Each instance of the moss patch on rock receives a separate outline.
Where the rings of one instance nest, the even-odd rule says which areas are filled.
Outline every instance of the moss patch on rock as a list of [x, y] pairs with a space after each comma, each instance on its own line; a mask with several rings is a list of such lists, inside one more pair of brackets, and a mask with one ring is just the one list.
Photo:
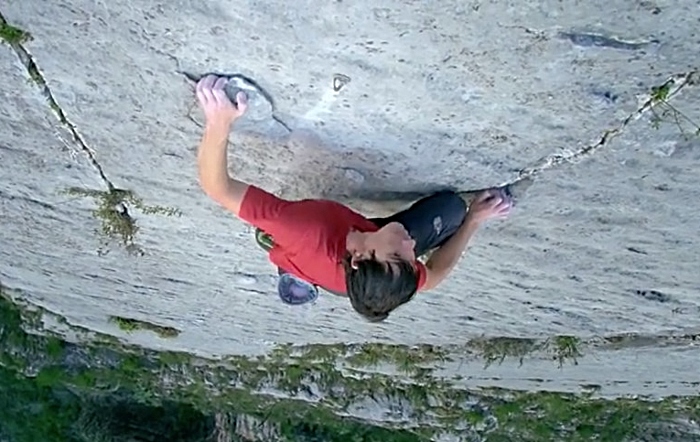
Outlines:
[[1, 14], [0, 16], [0, 40], [1, 40], [11, 45], [22, 44], [28, 41], [32, 38], [28, 32], [16, 27], [9, 24], [7, 22]]
[[180, 216], [181, 212], [175, 208], [161, 206], [147, 205], [131, 191], [111, 187], [105, 191], [73, 187], [64, 190], [63, 193], [72, 196], [92, 198], [97, 205], [92, 215], [99, 221], [101, 226], [98, 233], [108, 242], [114, 239], [123, 246], [127, 252], [133, 255], [142, 255], [145, 251], [136, 243], [135, 239], [140, 229], [129, 209], [136, 209], [147, 215]]
[[158, 325], [147, 321], [117, 316], [110, 316], [109, 318], [110, 322], [114, 323], [123, 331], [129, 333], [140, 330], [147, 330], [155, 333], [162, 338], [173, 338], [179, 336], [181, 330], [171, 327]]

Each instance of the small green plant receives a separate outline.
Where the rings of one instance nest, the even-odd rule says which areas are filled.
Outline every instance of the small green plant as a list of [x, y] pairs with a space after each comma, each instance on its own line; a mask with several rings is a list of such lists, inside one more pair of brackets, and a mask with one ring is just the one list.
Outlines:
[[111, 187], [106, 191], [72, 187], [64, 191], [67, 195], [93, 198], [97, 203], [97, 207], [93, 212], [94, 217], [101, 221], [101, 229], [97, 232], [107, 239], [116, 239], [123, 245], [130, 254], [142, 255], [144, 251], [135, 242], [135, 237], [139, 231], [139, 227], [129, 209], [134, 208], [148, 215], [154, 214], [168, 216], [180, 216], [181, 212], [178, 209], [160, 206], [151, 206], [147, 205], [131, 191]]
[[495, 337], [497, 338], [480, 339], [472, 341], [473, 344], [485, 363], [485, 368], [487, 368], [495, 362], [499, 364], [503, 363], [507, 357], [517, 358], [521, 367], [523, 363], [524, 357], [542, 348], [534, 339], [527, 339], [503, 337]]
[[[688, 139], [692, 136], [700, 136], [700, 125], [686, 114], [670, 103], [669, 100], [674, 93], [673, 86], [676, 85], [676, 80], [670, 79], [660, 86], [656, 86], [651, 89], [651, 103], [650, 110], [652, 114], [650, 122], [653, 128], [659, 129], [661, 125], [666, 122], [676, 125], [683, 136]], [[678, 88], [687, 85], [694, 85], [699, 81], [698, 76], [698, 72], [692, 72], [686, 76], [683, 83]]]
[[130, 333], [139, 330], [148, 330], [153, 332], [162, 338], [171, 338], [176, 337], [180, 334], [179, 330], [172, 327], [163, 326], [140, 320], [116, 316], [110, 316], [110, 321], [117, 325], [121, 330]]
[[550, 345], [554, 354], [554, 359], [558, 361], [559, 368], [562, 368], [565, 362], [569, 361], [574, 365], [578, 365], [578, 358], [583, 356], [579, 349], [579, 345], [582, 341], [578, 338], [573, 336], [555, 336], [550, 343]]
[[534, 339], [501, 337], [478, 339], [470, 342], [470, 346], [473, 346], [479, 356], [484, 360], [486, 369], [496, 362], [499, 366], [508, 358], [514, 358], [518, 360], [521, 367], [526, 356], [533, 355], [539, 352], [549, 356], [559, 364], [559, 368], [562, 368], [565, 362], [570, 361], [576, 366], [578, 358], [584, 356], [579, 350], [581, 342], [579, 338], [571, 336], [558, 336], [540, 341]]
[[0, 15], [0, 39], [11, 45], [22, 44], [32, 39], [31, 35], [27, 32], [21, 29], [8, 24], [4, 18]]

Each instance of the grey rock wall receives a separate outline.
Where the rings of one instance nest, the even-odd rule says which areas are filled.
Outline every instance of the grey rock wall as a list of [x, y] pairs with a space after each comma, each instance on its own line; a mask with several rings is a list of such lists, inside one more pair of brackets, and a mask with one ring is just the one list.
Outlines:
[[[69, 322], [103, 332], [126, 336], [106, 319], [113, 314], [181, 329], [178, 339], [158, 339], [145, 332], [127, 336], [133, 343], [209, 355], [259, 353], [275, 342], [318, 343], [377, 341], [444, 344], [459, 343], [475, 335], [532, 337], [565, 334], [587, 336], [629, 332], [656, 334], [696, 332], [700, 328], [698, 216], [700, 137], [684, 137], [672, 114], [654, 130], [649, 111], [630, 121], [621, 134], [587, 155], [588, 149], [648, 101], [651, 88], [700, 67], [699, 6], [696, 1], [443, 1], [326, 2], [238, 1], [1, 1], [0, 12], [8, 23], [32, 34], [31, 40], [0, 45], [0, 162], [0, 279], [29, 301], [66, 317]], [[491, 224], [480, 232], [448, 282], [401, 308], [385, 324], [367, 324], [353, 313], [347, 300], [325, 295], [313, 306], [288, 307], [275, 297], [275, 271], [253, 241], [251, 229], [207, 200], [196, 184], [195, 153], [202, 122], [186, 72], [198, 75], [212, 71], [245, 74], [260, 84], [275, 102], [256, 101], [256, 111], [234, 129], [230, 154], [232, 174], [291, 198], [387, 191], [424, 191], [441, 185], [473, 190], [516, 180], [523, 169], [537, 178], [510, 220]], [[98, 234], [102, 221], [92, 213], [101, 199], [61, 193], [70, 187], [96, 191], [129, 189], [147, 205], [176, 209], [181, 216], [145, 214], [132, 204], [125, 206], [139, 227], [135, 240], [145, 254], [135, 257], [114, 241], [104, 247]], [[692, 121], [700, 122], [699, 88], [687, 85], [668, 101]], [[698, 130], [679, 116], [684, 132]], [[334, 92], [334, 77], [348, 83]], [[39, 71], [28, 70], [29, 54]]]

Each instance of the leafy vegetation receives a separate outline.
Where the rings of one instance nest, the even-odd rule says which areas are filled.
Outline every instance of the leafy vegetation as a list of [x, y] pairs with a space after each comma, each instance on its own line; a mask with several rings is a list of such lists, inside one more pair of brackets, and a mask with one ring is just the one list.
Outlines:
[[[24, 327], [33, 329], [40, 325], [42, 312], [25, 310], [0, 296], [0, 413], [0, 438], [15, 441], [44, 440], [89, 441], [154, 440], [218, 440], [205, 437], [228, 437], [222, 440], [339, 441], [428, 441], [445, 432], [469, 440], [505, 441], [596, 440], [623, 441], [647, 434], [667, 435], [669, 426], [700, 419], [699, 397], [680, 397], [654, 401], [628, 399], [606, 400], [586, 395], [489, 389], [474, 391], [458, 388], [452, 382], [434, 376], [431, 370], [455, 357], [451, 351], [429, 345], [410, 347], [383, 344], [290, 346], [282, 345], [266, 356], [252, 357], [232, 356], [220, 361], [207, 360], [184, 353], [151, 351], [97, 336], [81, 345], [66, 342], [46, 331], [41, 335], [26, 333]], [[586, 345], [574, 337], [557, 337], [543, 341], [502, 338], [471, 343], [470, 350], [492, 363], [511, 358], [521, 361], [531, 350], [560, 363], [582, 357], [581, 346]], [[373, 365], [395, 365], [403, 375], [393, 376], [372, 371]], [[346, 417], [369, 409], [376, 422]]]
[[5, 19], [0, 14], [0, 39], [11, 45], [21, 44], [32, 39], [31, 35], [27, 32], [19, 28], [13, 26], [7, 23]]
[[694, 71], [686, 76], [679, 87], [675, 79], [671, 79], [662, 84], [651, 89], [651, 104], [650, 109], [652, 114], [651, 121], [652, 126], [658, 130], [663, 123], [670, 123], [676, 126], [684, 138], [688, 139], [694, 136], [700, 136], [700, 124], [678, 108], [670, 103], [670, 99], [675, 92], [681, 87], [685, 85], [694, 85], [700, 82], [700, 72]]
[[134, 240], [140, 229], [129, 208], [136, 209], [147, 215], [181, 216], [181, 212], [177, 209], [163, 206], [146, 205], [141, 198], [137, 197], [132, 191], [111, 187], [107, 190], [103, 191], [73, 187], [66, 190], [62, 193], [73, 196], [88, 197], [96, 201], [97, 206], [92, 215], [101, 222], [101, 227], [99, 233], [107, 240], [117, 240], [131, 255], [141, 255], [145, 252]]

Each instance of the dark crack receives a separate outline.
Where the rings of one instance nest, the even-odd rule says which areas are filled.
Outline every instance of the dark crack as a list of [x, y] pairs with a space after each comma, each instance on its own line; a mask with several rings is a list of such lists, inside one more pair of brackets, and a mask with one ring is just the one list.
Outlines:
[[[520, 196], [524, 196], [525, 191], [529, 188], [536, 176], [545, 171], [566, 164], [573, 164], [593, 154], [610, 143], [612, 139], [621, 134], [631, 122], [638, 119], [648, 111], [653, 111], [656, 105], [667, 102], [687, 86], [699, 84], [700, 71], [696, 69], [671, 76], [663, 84], [652, 89], [650, 96], [633, 112], [624, 119], [615, 127], [604, 131], [597, 142], [575, 150], [564, 151], [547, 156], [520, 170], [518, 177], [495, 187], [509, 187]], [[23, 44], [29, 34], [9, 25], [0, 12], [0, 27], [13, 30], [12, 34], [18, 38], [5, 38], [25, 66], [30, 76], [41, 89], [49, 104], [61, 123], [71, 132], [74, 140], [88, 156], [111, 193], [118, 190], [107, 177], [97, 160], [95, 153], [88, 145], [58, 103], [34, 60]], [[573, 43], [591, 46], [606, 46], [621, 49], [637, 49], [636, 45], [644, 45], [657, 42], [653, 40], [644, 43], [623, 41], [594, 34], [578, 33], [560, 33], [559, 37], [570, 39]], [[273, 96], [254, 79], [240, 73], [228, 74], [211, 72], [211, 74], [238, 79], [256, 90], [264, 100], [269, 103], [273, 119], [291, 133], [291, 127], [276, 115], [276, 104]], [[196, 83], [206, 74], [194, 74], [179, 68], [179, 60], [173, 57], [178, 65], [177, 73], [184, 76], [189, 82]], [[470, 197], [483, 189], [459, 192], [465, 197]], [[662, 97], [658, 91], [664, 92]]]
[[[696, 68], [690, 71], [673, 75], [666, 80], [663, 84], [653, 87], [647, 99], [634, 111], [625, 118], [615, 127], [604, 131], [597, 142], [583, 147], [577, 150], [565, 151], [544, 157], [533, 164], [520, 170], [518, 177], [492, 188], [501, 188], [508, 189], [516, 202], [524, 197], [537, 176], [543, 172], [567, 164], [574, 164], [592, 155], [610, 143], [612, 139], [623, 133], [629, 124], [637, 120], [648, 111], [654, 112], [654, 108], [662, 103], [666, 104], [684, 88], [700, 84], [700, 69]], [[469, 200], [487, 188], [472, 190], [464, 190], [459, 192], [462, 197]], [[695, 122], [689, 121], [698, 128], [698, 134], [700, 134], [700, 127]], [[690, 120], [687, 116], [675, 110], [684, 118]]]
[[11, 47], [27, 70], [29, 76], [40, 89], [47, 101], [49, 106], [63, 126], [71, 133], [73, 140], [86, 155], [107, 187], [107, 191], [71, 188], [64, 191], [66, 194], [92, 198], [96, 200], [98, 206], [92, 214], [101, 222], [101, 233], [107, 237], [120, 240], [130, 253], [143, 254], [139, 246], [134, 243], [134, 237], [139, 230], [136, 221], [129, 211], [130, 208], [136, 208], [146, 214], [160, 214], [170, 216], [181, 214], [179, 210], [160, 206], [148, 206], [139, 198], [130, 191], [116, 187], [107, 176], [103, 168], [97, 160], [95, 152], [87, 143], [78, 130], [75, 124], [69, 120], [65, 112], [59, 104], [37, 64], [28, 50], [24, 47], [23, 43], [31, 39], [30, 34], [18, 28], [9, 25], [4, 16], [0, 12], [0, 27], [3, 31], [0, 36]]
[[651, 44], [660, 44], [659, 40], [655, 39], [651, 39], [646, 41], [630, 41], [610, 36], [606, 36], [601, 34], [581, 32], [561, 32], [557, 35], [561, 38], [569, 40], [573, 44], [582, 47], [603, 47], [621, 50], [629, 50], [633, 51], [642, 49]]
[[272, 117], [276, 122], [284, 127], [287, 131], [291, 133], [292, 131], [291, 127], [286, 124], [281, 118], [274, 114], [273, 113]]
[[[61, 124], [68, 129], [71, 134], [74, 141], [87, 156], [92, 164], [96, 169], [110, 191], [114, 190], [115, 186], [107, 177], [102, 167], [97, 160], [95, 152], [90, 148], [74, 124], [67, 118], [66, 114], [58, 103], [47, 82], [30, 53], [23, 45], [23, 39], [15, 39], [13, 40], [5, 40], [8, 45], [12, 48], [25, 67], [30, 77], [41, 90], [49, 105]], [[0, 12], [0, 27], [6, 28], [10, 26]]]
[[52, 211], [56, 209], [52, 205], [27, 196], [17, 195], [12, 195], [1, 190], [0, 191], [0, 198], [11, 200], [17, 200], [22, 201], [29, 204], [41, 206], [44, 209]]

